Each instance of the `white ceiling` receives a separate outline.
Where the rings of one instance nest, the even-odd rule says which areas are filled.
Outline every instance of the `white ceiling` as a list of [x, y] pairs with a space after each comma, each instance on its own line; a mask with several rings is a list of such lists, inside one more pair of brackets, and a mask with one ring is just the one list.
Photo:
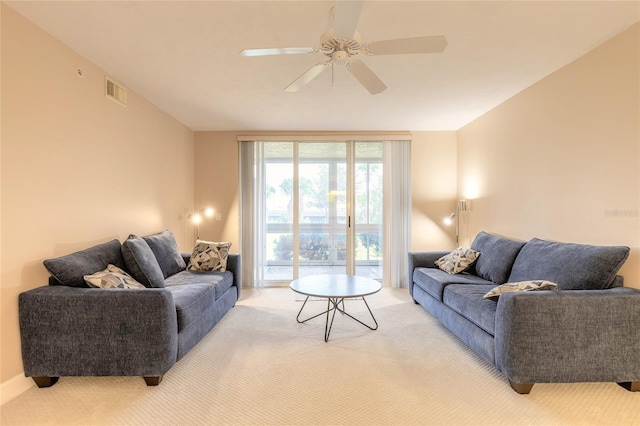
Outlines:
[[193, 130], [456, 130], [502, 102], [640, 20], [640, 1], [366, 1], [357, 24], [363, 42], [430, 35], [446, 35], [449, 47], [441, 54], [378, 56], [360, 58], [388, 85], [387, 91], [371, 96], [346, 69], [336, 67], [334, 86], [327, 71], [297, 93], [285, 93], [282, 89], [313, 65], [326, 59], [320, 54], [255, 57], [240, 57], [239, 51], [246, 48], [281, 47], [318, 47], [320, 35], [331, 26], [330, 11], [334, 1], [7, 1], [11, 7], [102, 68], [123, 85], [140, 94]]

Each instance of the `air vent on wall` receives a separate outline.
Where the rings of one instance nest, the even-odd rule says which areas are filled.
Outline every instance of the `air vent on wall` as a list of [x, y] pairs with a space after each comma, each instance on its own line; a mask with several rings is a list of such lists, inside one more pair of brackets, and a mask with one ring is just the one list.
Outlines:
[[123, 106], [127, 107], [127, 90], [122, 86], [108, 77], [106, 77], [106, 97], [118, 103]]

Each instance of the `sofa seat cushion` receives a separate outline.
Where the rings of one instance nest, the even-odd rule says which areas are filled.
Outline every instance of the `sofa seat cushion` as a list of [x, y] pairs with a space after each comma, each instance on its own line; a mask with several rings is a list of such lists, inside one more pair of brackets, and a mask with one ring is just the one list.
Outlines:
[[198, 321], [203, 315], [215, 303], [215, 287], [209, 284], [191, 284], [187, 285], [167, 286], [166, 288], [172, 294], [176, 310], [178, 323], [178, 333], [186, 329], [192, 324]]
[[514, 262], [525, 242], [517, 241], [489, 234], [485, 232], [480, 232], [473, 241], [471, 248], [481, 253], [477, 260], [470, 271], [471, 273], [475, 268], [475, 274], [483, 278], [496, 284], [502, 284], [507, 282]]
[[185, 270], [169, 277], [165, 281], [165, 285], [168, 287], [172, 287], [188, 285], [205, 284], [213, 287], [215, 300], [221, 297], [233, 284], [233, 275], [230, 271], [220, 272], [194, 272]]
[[420, 268], [415, 268], [413, 278], [414, 285], [416, 285], [425, 291], [439, 301], [443, 302], [443, 292], [445, 287], [451, 284], [474, 284], [489, 285], [491, 289], [496, 285], [491, 282], [474, 275], [463, 273], [452, 275], [438, 268], [428, 268], [422, 267]]
[[523, 247], [515, 261], [508, 282], [543, 280], [551, 281], [557, 284], [559, 290], [598, 290], [612, 287], [616, 281], [616, 274], [628, 257], [630, 249], [624, 246], [598, 246], [570, 243], [553, 242], [534, 238]]
[[480, 284], [476, 285], [462, 284], [450, 284], [444, 290], [443, 301], [445, 305], [472, 322], [485, 331], [493, 336], [495, 333], [495, 318], [497, 302], [482, 297], [495, 286], [492, 284]]

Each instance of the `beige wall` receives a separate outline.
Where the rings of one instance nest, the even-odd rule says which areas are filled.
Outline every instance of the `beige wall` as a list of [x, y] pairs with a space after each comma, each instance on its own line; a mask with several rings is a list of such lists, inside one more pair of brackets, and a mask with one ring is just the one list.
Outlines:
[[[134, 93], [128, 92], [128, 107], [124, 108], [104, 97], [105, 72], [97, 67], [2, 4], [1, 27], [2, 40], [1, 61], [2, 92], [1, 107], [1, 272], [0, 276], [1, 312], [1, 385], [4, 393], [22, 373], [16, 296], [21, 292], [46, 284], [48, 275], [42, 264], [43, 259], [62, 255], [115, 238], [122, 240], [130, 233], [145, 234], [167, 229], [174, 231], [182, 248], [188, 248], [192, 241], [187, 238], [185, 212], [193, 209], [194, 133]], [[86, 71], [83, 78], [76, 76], [77, 66]]]
[[195, 202], [196, 208], [212, 207], [216, 212], [217, 217], [203, 220], [200, 226], [200, 238], [211, 241], [230, 241], [232, 245], [230, 252], [239, 253], [239, 219], [238, 182], [238, 151], [237, 132], [196, 132], [195, 137]]
[[632, 253], [621, 272], [625, 277], [625, 285], [640, 288], [640, 111], [639, 23], [535, 84], [458, 131], [458, 185], [460, 198], [474, 199], [468, 217], [467, 242], [482, 230], [525, 240], [533, 237], [590, 244], [625, 245], [632, 247]]
[[[445, 227], [441, 220], [455, 209], [456, 191], [456, 132], [413, 132], [412, 151], [412, 250], [452, 249], [455, 245], [455, 227]], [[238, 146], [237, 137], [241, 135], [316, 136], [336, 135], [336, 132], [261, 132], [231, 131], [229, 132], [196, 132], [195, 141], [195, 202], [197, 206], [204, 207], [211, 206], [221, 213], [221, 220], [205, 220], [200, 227], [200, 236], [204, 239], [231, 241], [233, 245], [231, 251], [239, 252], [238, 159]], [[358, 132], [344, 132], [339, 135], [358, 135], [363, 134]], [[385, 131], [378, 134], [383, 136]]]
[[457, 189], [457, 137], [456, 132], [413, 132], [413, 138], [411, 148], [412, 219], [411, 226], [411, 251], [446, 250], [455, 248], [455, 226], [446, 226], [442, 220], [455, 210]]

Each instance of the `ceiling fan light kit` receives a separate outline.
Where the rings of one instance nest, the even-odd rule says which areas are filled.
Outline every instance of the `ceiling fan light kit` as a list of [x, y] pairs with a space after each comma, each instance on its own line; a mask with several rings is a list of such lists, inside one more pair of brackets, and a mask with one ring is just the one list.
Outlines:
[[441, 35], [388, 40], [366, 43], [362, 43], [356, 28], [362, 5], [362, 1], [345, 1], [337, 0], [334, 9], [334, 25], [320, 37], [320, 48], [308, 47], [282, 48], [248, 49], [242, 50], [240, 54], [247, 57], [273, 55], [294, 54], [321, 53], [330, 59], [326, 61], [317, 63], [283, 89], [287, 92], [296, 92], [318, 76], [329, 67], [333, 69], [334, 64], [346, 64], [347, 69], [372, 95], [384, 91], [387, 87], [367, 65], [359, 59], [352, 58], [359, 54], [370, 56], [379, 55], [440, 53], [447, 47], [446, 37]]

